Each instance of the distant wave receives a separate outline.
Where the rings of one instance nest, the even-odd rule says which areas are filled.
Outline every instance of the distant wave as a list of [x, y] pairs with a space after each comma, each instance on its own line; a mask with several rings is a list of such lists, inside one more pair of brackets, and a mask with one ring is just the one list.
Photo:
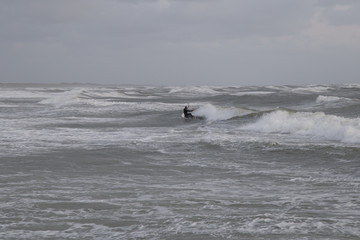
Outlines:
[[297, 112], [293, 113], [285, 110], [277, 110], [263, 115], [260, 119], [253, 123], [243, 126], [242, 129], [247, 130], [270, 133], [285, 133], [299, 135], [316, 137], [348, 143], [360, 143], [360, 119], [358, 118], [354, 119], [341, 117], [333, 115], [327, 115], [322, 112]]
[[300, 93], [302, 92], [305, 93], [314, 93], [327, 92], [334, 89], [334, 88], [330, 86], [314, 85], [307, 85], [309, 86], [299, 87], [294, 88], [290, 91]]
[[53, 105], [54, 106], [59, 107], [72, 104], [79, 103], [81, 94], [84, 91], [81, 89], [74, 89], [72, 90], [66, 91], [59, 93], [52, 94], [45, 99], [39, 102], [41, 104]]
[[351, 102], [356, 100], [354, 99], [342, 97], [331, 96], [327, 96], [319, 95], [316, 100], [316, 103], [320, 104], [327, 103], [336, 103], [345, 101], [346, 102]]
[[242, 92], [232, 93], [229, 95], [238, 96], [258, 96], [258, 95], [260, 96], [270, 94], [272, 94], [276, 92], [268, 91], [249, 91], [247, 92]]
[[110, 106], [116, 104], [115, 102], [109, 101], [108, 102], [106, 98], [96, 98], [86, 90], [80, 88], [76, 88], [71, 90], [58, 93], [53, 93], [49, 95], [44, 99], [39, 102], [40, 104], [51, 105], [58, 107], [66, 106], [79, 105], [106, 106]]
[[222, 93], [220, 92], [216, 91], [217, 87], [205, 86], [189, 86], [187, 87], [166, 87], [170, 89], [169, 90], [168, 94], [179, 94], [183, 96], [190, 96], [209, 95], [217, 95]]
[[304, 94], [313, 93], [321, 93], [330, 91], [334, 89], [334, 87], [333, 86], [315, 85], [297, 86], [288, 86], [284, 85], [282, 86], [266, 86], [267, 89], [278, 90], [276, 91], [284, 92], [288, 92]]
[[43, 98], [48, 96], [48, 94], [40, 91], [32, 90], [2, 90], [4, 91], [0, 91], [0, 98], [3, 99], [26, 99], [34, 99]]

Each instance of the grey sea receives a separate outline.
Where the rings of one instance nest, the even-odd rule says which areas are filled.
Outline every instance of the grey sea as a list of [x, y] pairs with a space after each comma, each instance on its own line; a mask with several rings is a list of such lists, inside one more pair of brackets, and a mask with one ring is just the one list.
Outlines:
[[[226, 86], [160, 87], [146, 86], [6, 84], [0, 84], [0, 239], [201, 239], [327, 239], [360, 240], [360, 85], [265, 86], [261, 87]], [[182, 118], [182, 112], [185, 105], [193, 109], [194, 120]]]

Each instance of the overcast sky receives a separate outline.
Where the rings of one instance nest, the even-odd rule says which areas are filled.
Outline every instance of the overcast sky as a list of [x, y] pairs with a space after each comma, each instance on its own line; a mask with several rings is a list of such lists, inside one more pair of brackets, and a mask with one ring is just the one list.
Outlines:
[[0, 82], [30, 82], [49, 83], [72, 82], [160, 85], [275, 85], [290, 84], [294, 85], [321, 84], [360, 83], [360, 0], [354, 0], [30, 0], [0, 0]]

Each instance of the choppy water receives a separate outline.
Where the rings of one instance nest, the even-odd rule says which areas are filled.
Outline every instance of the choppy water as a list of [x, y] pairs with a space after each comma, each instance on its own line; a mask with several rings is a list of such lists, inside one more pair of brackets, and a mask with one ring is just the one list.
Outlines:
[[[0, 239], [360, 239], [360, 85], [321, 86], [215, 87], [147, 87], [43, 85], [2, 85], [0, 92]], [[188, 104], [196, 109], [193, 115], [202, 116], [204, 120], [181, 118], [182, 108]]]

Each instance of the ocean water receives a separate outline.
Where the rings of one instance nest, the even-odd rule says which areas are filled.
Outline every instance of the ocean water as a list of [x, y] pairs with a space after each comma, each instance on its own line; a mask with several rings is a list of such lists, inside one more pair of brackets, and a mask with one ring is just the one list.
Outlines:
[[[133, 86], [0, 84], [0, 239], [216, 239], [360, 239], [360, 85], [267, 86], [258, 87], [225, 86], [173, 87]], [[185, 119], [180, 116], [185, 105], [195, 109], [193, 114], [204, 119]]]

